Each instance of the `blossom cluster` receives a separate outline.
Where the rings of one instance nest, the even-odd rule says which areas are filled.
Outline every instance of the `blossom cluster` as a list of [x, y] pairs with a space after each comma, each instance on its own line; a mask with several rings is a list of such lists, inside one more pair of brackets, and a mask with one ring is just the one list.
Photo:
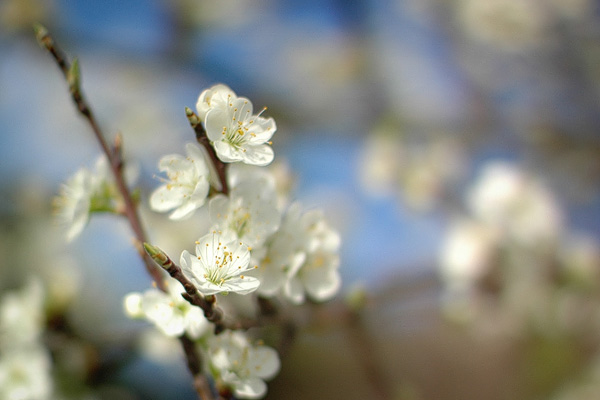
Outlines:
[[541, 332], [562, 332], [572, 336], [575, 331], [589, 332], [589, 320], [596, 317], [589, 315], [592, 289], [597, 289], [600, 272], [600, 245], [588, 236], [565, 229], [565, 215], [555, 196], [539, 178], [514, 164], [499, 161], [486, 164], [475, 183], [466, 193], [466, 215], [452, 221], [440, 252], [440, 273], [446, 285], [446, 309], [449, 315], [463, 320], [493, 323], [513, 333], [532, 329]]
[[[216, 387], [241, 398], [259, 398], [265, 395], [267, 388], [264, 381], [273, 377], [279, 370], [279, 358], [275, 349], [255, 341], [242, 331], [217, 326], [206, 310], [190, 299], [190, 288], [208, 304], [216, 304], [216, 295], [248, 296], [246, 307], [259, 297], [299, 305], [309, 298], [314, 301], [330, 300], [340, 289], [339, 260], [340, 236], [327, 223], [320, 210], [303, 210], [299, 202], [289, 204], [289, 183], [266, 166], [275, 159], [271, 139], [276, 130], [275, 120], [262, 116], [266, 108], [255, 114], [251, 100], [238, 96], [227, 86], [219, 84], [201, 92], [197, 102], [195, 116], [200, 124], [190, 123], [202, 138], [185, 146], [185, 154], [167, 154], [158, 161], [160, 185], [151, 192], [147, 203], [154, 212], [168, 213], [171, 221], [191, 220], [199, 209], [204, 208], [207, 230], [199, 229], [187, 243], [179, 243], [181, 251], [177, 266], [166, 254], [160, 259], [180, 270], [184, 278], [171, 279], [145, 291], [129, 293], [124, 300], [125, 311], [131, 317], [148, 321], [167, 337], [186, 337], [194, 341], [198, 350], [202, 352], [206, 371], [212, 375]], [[70, 241], [84, 229], [92, 213], [106, 211], [123, 214], [122, 194], [115, 186], [113, 172], [106, 157], [100, 157], [94, 172], [82, 168], [64, 185], [55, 203], [60, 219], [68, 227], [67, 237]], [[240, 314], [234, 310], [227, 310], [229, 320]], [[185, 248], [194, 243], [193, 252]], [[145, 243], [147, 250], [157, 248]]]
[[[330, 300], [340, 289], [339, 260], [340, 236], [329, 226], [320, 210], [303, 210], [299, 202], [288, 204], [288, 181], [267, 167], [274, 159], [271, 139], [276, 130], [274, 119], [263, 117], [264, 109], [255, 114], [250, 100], [238, 96], [227, 86], [220, 84], [201, 92], [196, 105], [197, 116], [209, 144], [208, 148], [202, 142], [185, 144], [185, 154], [171, 154], [163, 156], [158, 163], [160, 185], [150, 193], [148, 203], [152, 211], [168, 214], [171, 221], [193, 220], [199, 209], [206, 208], [204, 225], [210, 229], [200, 230], [188, 242], [179, 244], [181, 249], [177, 267], [198, 294], [214, 303], [218, 295], [246, 296], [246, 307], [259, 297], [299, 305], [309, 298], [314, 301]], [[125, 312], [131, 317], [148, 321], [166, 336], [174, 338], [185, 335], [195, 342], [205, 361], [205, 370], [211, 374], [217, 389], [228, 391], [240, 398], [261, 398], [268, 390], [264, 381], [273, 378], [280, 369], [279, 357], [276, 350], [252, 339], [245, 331], [228, 329], [217, 330], [203, 309], [182, 296], [188, 289], [175, 279], [169, 279], [163, 286], [129, 294], [124, 299]], [[91, 205], [97, 193], [93, 182], [109, 180], [81, 170], [65, 187], [62, 197], [64, 219], [71, 222], [72, 237], [81, 230], [94, 209]], [[240, 313], [227, 309], [229, 319]], [[231, 296], [219, 298], [226, 302]], [[185, 248], [193, 243], [193, 250]]]

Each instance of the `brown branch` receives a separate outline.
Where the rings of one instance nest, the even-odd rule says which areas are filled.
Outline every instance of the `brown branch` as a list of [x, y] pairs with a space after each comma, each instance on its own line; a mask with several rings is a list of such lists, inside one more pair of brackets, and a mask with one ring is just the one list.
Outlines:
[[191, 126], [194, 130], [196, 135], [196, 139], [206, 150], [214, 166], [221, 184], [221, 188], [220, 192], [228, 196], [229, 190], [226, 174], [227, 164], [221, 161], [217, 156], [215, 151], [208, 138], [205, 130], [199, 118], [190, 108], [186, 107], [185, 110], [186, 114]]
[[[69, 84], [70, 93], [78, 111], [87, 121], [93, 132], [103, 152], [107, 158], [118, 189], [124, 202], [124, 214], [129, 222], [137, 240], [142, 243], [147, 241], [139, 216], [123, 174], [123, 161], [121, 157], [121, 146], [120, 139], [116, 140], [115, 151], [110, 149], [104, 135], [80, 89], [80, 79], [78, 62], [69, 63], [64, 53], [56, 44], [45, 28], [36, 24], [35, 31], [38, 42], [51, 54]], [[138, 249], [147, 271], [157, 284], [163, 289], [162, 275], [145, 252]]]
[[[64, 53], [56, 44], [45, 27], [38, 24], [34, 26], [36, 37], [41, 46], [45, 48], [53, 57], [68, 83], [71, 96], [80, 114], [86, 119], [103, 151], [107, 158], [118, 189], [124, 202], [124, 208], [123, 213], [126, 217], [134, 233], [137, 243], [146, 243], [147, 238], [130, 191], [125, 181], [123, 170], [124, 163], [122, 157], [122, 140], [120, 135], [116, 136], [113, 149], [109, 147], [104, 135], [80, 89], [80, 80], [79, 65], [76, 59], [70, 64]], [[201, 372], [201, 365], [200, 357], [193, 344], [192, 340], [184, 334], [180, 339], [187, 361], [188, 367], [194, 378], [194, 386], [201, 400], [213, 400], [208, 382]], [[156, 266], [150, 257], [139, 244], [136, 248], [148, 273], [156, 283], [159, 289], [166, 292], [166, 287], [160, 270]]]

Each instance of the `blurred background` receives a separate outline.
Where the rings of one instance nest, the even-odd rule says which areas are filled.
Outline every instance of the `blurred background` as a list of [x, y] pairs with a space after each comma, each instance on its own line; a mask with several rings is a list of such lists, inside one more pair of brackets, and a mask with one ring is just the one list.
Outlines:
[[[137, 183], [144, 199], [156, 185], [157, 161], [163, 154], [183, 153], [183, 145], [194, 138], [183, 109], [194, 106], [200, 91], [221, 81], [276, 119], [278, 128], [274, 141], [276, 168], [292, 186], [292, 196], [308, 207], [320, 207], [343, 238], [341, 257], [342, 291], [334, 301], [311, 309], [294, 344], [283, 357], [281, 373], [269, 384], [268, 399], [599, 399], [600, 387], [600, 5], [595, 0], [328, 0], [295, 2], [287, 0], [160, 1], [0, 0], [0, 290], [5, 303], [19, 293], [40, 293], [25, 309], [38, 308], [43, 317], [42, 340], [51, 357], [39, 363], [50, 373], [44, 384], [59, 399], [191, 399], [195, 397], [183, 361], [162, 341], [147, 333], [148, 325], [127, 320], [121, 302], [125, 293], [144, 290], [151, 284], [131, 244], [127, 223], [108, 216], [95, 217], [81, 236], [68, 245], [52, 218], [52, 201], [62, 183], [81, 166], [92, 167], [100, 151], [85, 121], [76, 114], [63, 79], [50, 56], [36, 44], [31, 25], [42, 21], [69, 56], [80, 58], [83, 90], [107, 136], [123, 135], [125, 158], [140, 171]], [[143, 199], [141, 212], [151, 237], [169, 253], [179, 253], [177, 225], [147, 210]], [[0, 354], [0, 372], [12, 361]]]

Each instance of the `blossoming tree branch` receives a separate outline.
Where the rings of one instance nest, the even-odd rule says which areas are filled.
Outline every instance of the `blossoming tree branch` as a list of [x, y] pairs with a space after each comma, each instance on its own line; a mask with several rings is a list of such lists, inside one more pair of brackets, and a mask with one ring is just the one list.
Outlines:
[[[181, 255], [174, 259], [149, 240], [138, 212], [139, 199], [132, 197], [130, 173], [122, 155], [122, 139], [118, 135], [110, 146], [81, 90], [78, 60], [70, 63], [45, 28], [38, 25], [35, 30], [38, 41], [52, 55], [68, 83], [71, 96], [79, 112], [87, 121], [103, 151], [93, 169], [82, 168], [66, 181], [55, 201], [56, 213], [66, 227], [66, 238], [72, 241], [82, 232], [93, 215], [100, 212], [109, 212], [127, 219], [134, 235], [137, 251], [155, 285], [142, 293], [129, 293], [124, 300], [124, 308], [129, 317], [147, 320], [165, 335], [179, 340], [198, 395], [201, 399], [226, 398], [262, 398], [267, 392], [266, 381], [274, 377], [280, 369], [278, 350], [263, 343], [259, 329], [247, 330], [272, 324], [280, 328], [283, 336], [294, 333], [290, 310], [306, 301], [321, 302], [334, 298], [340, 287], [339, 258], [340, 236], [327, 223], [321, 211], [303, 209], [299, 202], [289, 204], [276, 177], [267, 167], [275, 159], [271, 140], [277, 128], [275, 121], [264, 115], [266, 108], [257, 113], [249, 99], [239, 96], [226, 85], [218, 84], [200, 93], [195, 112], [186, 107], [186, 114], [197, 140], [185, 145], [185, 154], [169, 154], [158, 160], [159, 184], [149, 197], [148, 204], [154, 212], [167, 213], [172, 221], [189, 219], [199, 208], [208, 208], [209, 229], [181, 244]], [[220, 305], [231, 292], [240, 297], [223, 309]], [[291, 337], [283, 337], [281, 344], [289, 343]]]

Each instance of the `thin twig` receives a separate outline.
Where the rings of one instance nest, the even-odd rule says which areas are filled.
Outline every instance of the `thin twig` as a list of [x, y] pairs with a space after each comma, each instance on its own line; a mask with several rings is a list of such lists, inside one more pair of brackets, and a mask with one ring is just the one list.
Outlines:
[[[113, 149], [109, 147], [104, 135], [81, 91], [80, 84], [79, 66], [77, 60], [70, 64], [64, 53], [56, 44], [45, 27], [37, 24], [34, 28], [37, 40], [53, 57], [68, 83], [72, 99], [80, 113], [86, 119], [103, 151], [107, 158], [118, 189], [124, 201], [124, 208], [123, 212], [129, 222], [138, 243], [145, 243], [147, 238], [139, 217], [136, 206], [124, 178], [122, 152], [122, 141], [121, 136], [117, 135]], [[212, 400], [213, 398], [208, 382], [201, 372], [201, 360], [192, 340], [187, 335], [182, 335], [180, 339], [186, 358], [188, 367], [194, 379], [194, 386], [201, 400]], [[138, 253], [143, 261], [147, 271], [154, 281], [159, 289], [166, 292], [166, 287], [160, 270], [141, 246], [136, 246]]]
[[214, 166], [218, 176], [221, 186], [220, 192], [228, 196], [229, 190], [226, 174], [227, 164], [221, 161], [217, 156], [215, 151], [208, 138], [205, 130], [198, 117], [190, 108], [186, 107], [185, 110], [186, 114], [191, 126], [195, 132], [197, 141], [205, 148]]
[[[79, 69], [76, 60], [72, 65], [67, 59], [64, 53], [56, 44], [45, 28], [38, 25], [35, 29], [37, 40], [53, 57], [68, 83], [72, 99], [81, 115], [86, 119], [103, 151], [107, 158], [118, 189], [124, 202], [124, 213], [129, 222], [137, 240], [142, 243], [147, 241], [137, 210], [125, 181], [123, 173], [123, 161], [121, 157], [121, 146], [120, 139], [116, 139], [115, 151], [110, 150], [104, 135], [80, 89]], [[148, 272], [158, 286], [164, 289], [163, 279], [159, 269], [155, 267], [152, 261], [142, 249], [137, 249]]]

